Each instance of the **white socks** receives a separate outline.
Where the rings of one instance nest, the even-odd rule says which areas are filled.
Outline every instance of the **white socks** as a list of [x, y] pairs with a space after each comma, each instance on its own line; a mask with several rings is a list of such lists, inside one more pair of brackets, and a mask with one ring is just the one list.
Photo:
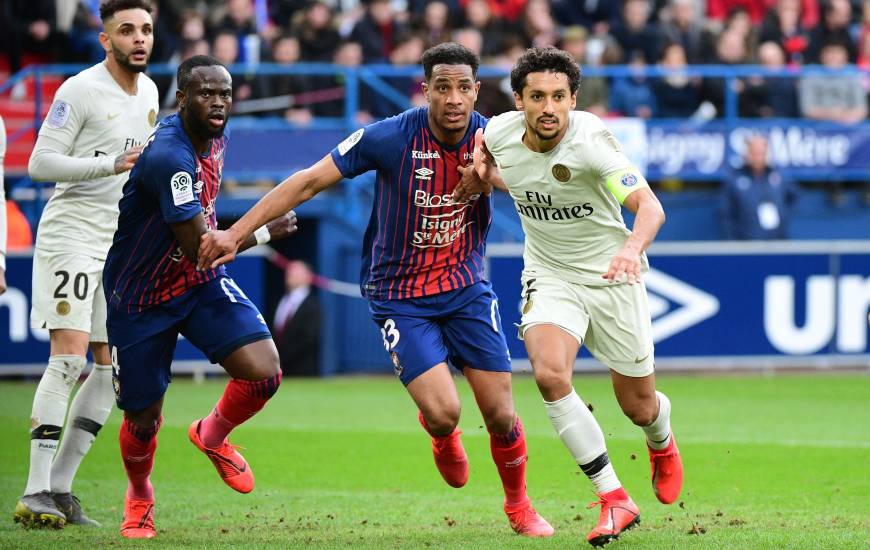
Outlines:
[[670, 425], [670, 417], [671, 405], [669, 400], [666, 395], [656, 390], [659, 406], [659, 413], [656, 419], [649, 425], [642, 428], [645, 433], [649, 447], [655, 450], [665, 449], [670, 443], [671, 436]]
[[94, 364], [94, 367], [72, 401], [69, 412], [69, 424], [66, 429], [58, 451], [51, 466], [50, 481], [51, 491], [57, 493], [70, 493], [74, 476], [83, 458], [92, 445], [99, 430], [106, 421], [112, 410], [115, 398], [113, 389], [111, 365]]
[[87, 361], [84, 357], [73, 355], [56, 355], [49, 357], [48, 366], [39, 383], [34, 398], [31, 417], [32, 424], [31, 439], [30, 467], [27, 484], [24, 493], [26, 495], [50, 490], [50, 477], [51, 463], [56, 451], [65, 417], [70, 394]]
[[556, 431], [576, 462], [593, 483], [597, 493], [604, 494], [622, 486], [618, 479], [607, 455], [603, 432], [591, 412], [573, 389], [570, 394], [554, 402], [544, 402], [547, 413]]

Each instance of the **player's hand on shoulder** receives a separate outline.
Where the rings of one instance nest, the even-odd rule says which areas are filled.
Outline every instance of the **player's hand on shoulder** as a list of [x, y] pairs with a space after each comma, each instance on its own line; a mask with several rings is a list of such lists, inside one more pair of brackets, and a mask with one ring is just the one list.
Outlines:
[[198, 251], [197, 269], [200, 270], [212, 269], [224, 264], [231, 262], [235, 259], [239, 244], [239, 241], [232, 229], [224, 231], [220, 230], [208, 231], [202, 234]]
[[463, 176], [455, 188], [452, 197], [454, 202], [463, 203], [475, 199], [482, 193], [489, 197], [492, 191], [492, 185], [485, 182], [480, 178], [472, 165], [458, 166], [456, 167]]
[[292, 210], [287, 213], [267, 223], [267, 227], [272, 241], [284, 238], [296, 232], [298, 228], [298, 221], [295, 211]]
[[611, 283], [623, 283], [633, 284], [641, 282], [641, 265], [639, 253], [624, 247], [613, 257], [608, 270], [602, 277]]
[[118, 155], [115, 159], [114, 168], [115, 166], [115, 174], [119, 174], [131, 170], [143, 150], [144, 146], [139, 145], [130, 148]]

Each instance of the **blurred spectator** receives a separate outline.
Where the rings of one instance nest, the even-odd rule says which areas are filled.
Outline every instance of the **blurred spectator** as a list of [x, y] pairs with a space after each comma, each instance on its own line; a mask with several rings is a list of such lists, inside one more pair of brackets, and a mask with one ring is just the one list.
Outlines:
[[[580, 93], [578, 93], [576, 109], [590, 112], [600, 117], [607, 116], [609, 103], [609, 87], [607, 77], [587, 77], [581, 81]], [[622, 51], [618, 44], [608, 35], [604, 35], [603, 48], [599, 55], [591, 56], [587, 51], [587, 67], [597, 67], [622, 63]]]
[[309, 266], [302, 261], [291, 261], [285, 270], [285, 292], [276, 309], [273, 324], [273, 335], [279, 353], [281, 369], [284, 376], [316, 376], [320, 374], [320, 348], [322, 316], [320, 303], [312, 291], [313, 275]]
[[392, 6], [389, 0], [368, 0], [367, 8], [364, 16], [354, 27], [350, 36], [351, 40], [357, 42], [362, 46], [365, 63], [380, 63], [387, 62], [394, 47], [396, 40], [402, 31], [402, 26], [394, 20]]
[[[398, 39], [396, 45], [391, 54], [389, 60], [392, 65], [401, 66], [418, 66], [423, 53], [426, 48], [423, 38], [419, 34], [407, 33]], [[426, 103], [423, 97], [420, 82], [424, 76], [420, 74], [415, 77], [408, 78], [404, 77], [390, 77], [385, 80], [395, 88], [409, 97], [412, 105], [422, 105]], [[392, 111], [384, 116], [395, 114], [395, 105]]]
[[643, 72], [647, 65], [642, 52], [636, 50], [630, 55], [629, 65], [633, 72], [632, 76], [615, 78], [612, 85], [610, 96], [610, 111], [618, 115], [648, 119], [656, 114], [656, 100], [649, 80]]
[[[239, 62], [239, 41], [236, 34], [229, 31], [221, 31], [215, 37], [213, 42], [211, 54], [223, 64], [229, 67]], [[251, 73], [240, 73], [237, 71], [232, 74], [233, 99], [237, 102], [248, 100], [258, 94], [259, 90], [255, 89], [256, 85], [256, 76]]]
[[778, 0], [775, 9], [769, 12], [762, 23], [759, 40], [763, 42], [771, 41], [780, 45], [785, 53], [788, 64], [803, 64], [806, 50], [809, 44], [809, 38], [806, 29], [801, 20], [801, 13], [800, 0]]
[[608, 0], [551, 0], [552, 11], [556, 20], [563, 26], [581, 25], [597, 35], [606, 34], [612, 25], [619, 21], [619, 2]]
[[[797, 117], [797, 97], [795, 83], [795, 79], [787, 77], [765, 76], [752, 76], [745, 80], [739, 103], [740, 117], [788, 118]], [[769, 41], [761, 44], [758, 48], [757, 55], [759, 64], [770, 70], [785, 70], [785, 55], [779, 44]]]
[[44, 62], [48, 62], [55, 58], [64, 37], [56, 30], [56, 9], [54, 0], [4, 0], [0, 5], [0, 46], [8, 54], [11, 71], [15, 73], [23, 66], [22, 57], [25, 52], [41, 56]]
[[525, 36], [528, 45], [538, 47], [552, 46], [558, 42], [558, 28], [552, 16], [548, 0], [528, 0], [523, 10], [519, 24], [521, 30]]
[[[69, 50], [66, 54], [73, 54], [69, 59], [79, 60], [88, 63], [97, 63], [105, 58], [105, 52], [99, 40], [99, 34], [104, 29], [99, 13], [99, 2], [89, 2], [81, 1], [76, 4], [72, 23], [66, 33]], [[156, 14], [152, 14], [153, 20], [156, 21]]]
[[826, 44], [836, 41], [842, 43], [846, 48], [848, 61], [853, 63], [856, 59], [856, 49], [849, 31], [852, 13], [852, 8], [849, 0], [825, 0], [822, 5], [822, 21], [809, 32], [809, 44], [806, 54], [806, 63], [822, 63], [822, 50]]
[[[599, 77], [588, 77], [584, 75], [581, 80], [580, 88], [578, 92], [576, 110], [592, 111], [598, 114], [607, 113], [608, 98], [608, 91], [606, 79]], [[588, 53], [588, 31], [583, 27], [578, 25], [566, 28], [562, 34], [560, 48], [569, 53], [581, 67], [581, 71], [588, 66], [599, 66], [603, 55], [599, 55], [595, 62], [591, 62]]]
[[793, 182], [777, 171], [769, 166], [767, 158], [768, 146], [766, 137], [758, 134], [747, 139], [745, 145], [744, 166], [733, 171], [722, 185], [720, 213], [726, 239], [743, 240], [772, 239], [784, 239], [788, 237], [788, 228], [792, 211], [797, 199], [797, 195]]
[[6, 130], [2, 115], [0, 115], [0, 295], [6, 292], [7, 285], [5, 276], [6, 268], [7, 228], [7, 223], [4, 172], [4, 163], [6, 148]]
[[301, 12], [311, 5], [311, 0], [269, 0], [269, 17], [274, 24], [280, 28], [286, 30], [290, 30], [292, 22], [297, 13]]
[[753, 25], [759, 24], [762, 20], [769, 6], [767, 1], [763, 0], [707, 0], [707, 17], [712, 20], [724, 22], [728, 18], [737, 10], [741, 10], [746, 13]]
[[451, 26], [447, 4], [439, 0], [434, 0], [426, 4], [422, 16], [417, 24], [418, 32], [425, 37], [425, 47], [424, 49], [450, 40], [451, 32]]
[[623, 4], [621, 20], [612, 28], [611, 33], [624, 52], [626, 59], [636, 58], [635, 52], [640, 51], [644, 59], [652, 60], [657, 58], [659, 50], [658, 40], [659, 38], [658, 31], [654, 24], [650, 23], [650, 0], [626, 0]]
[[863, 69], [870, 67], [870, 0], [865, 0], [862, 2], [861, 21], [855, 30], [857, 50], [857, 56], [856, 63]]
[[329, 62], [335, 52], [341, 39], [334, 25], [332, 10], [322, 1], [311, 2], [308, 7], [300, 12], [293, 20], [293, 33], [299, 38], [300, 56], [301, 61], [318, 62]]
[[693, 0], [670, 0], [669, 7], [669, 18], [659, 25], [660, 38], [659, 43], [663, 45], [674, 43], [681, 45], [687, 63], [694, 64], [701, 63], [705, 57], [712, 49], [712, 38], [709, 32], [705, 29], [701, 19], [697, 14]]
[[[327, 79], [329, 77], [308, 77], [301, 75], [281, 74], [261, 77], [261, 87], [264, 91], [263, 94], [279, 102], [286, 98], [293, 98], [294, 105], [267, 112], [274, 116], [280, 116], [297, 125], [309, 125], [313, 117], [313, 113], [304, 102], [299, 103], [299, 98], [305, 98], [304, 94], [317, 85], [317, 78]], [[272, 61], [280, 65], [290, 66], [300, 61], [300, 44], [298, 39], [291, 35], [283, 35], [273, 42], [271, 54]]]
[[[517, 22], [521, 16], [527, 0], [485, 0], [489, 7], [493, 17], [501, 19], [511, 23]], [[464, 9], [471, 0], [460, 0], [460, 6]]]
[[[807, 69], [799, 84], [799, 93], [800, 109], [802, 116], [813, 119], [834, 121], [849, 124], [863, 121], [868, 116], [867, 95], [860, 75], [856, 73], [830, 74]], [[821, 60], [823, 68], [835, 70], [845, 67], [848, 62], [848, 45], [835, 38], [822, 47]]]
[[494, 16], [486, 0], [469, 0], [465, 7], [464, 13], [465, 25], [477, 30], [482, 35], [482, 46], [479, 54], [482, 58], [487, 59], [497, 56], [505, 50], [505, 36], [507, 29], [503, 20]]
[[[508, 78], [489, 78], [478, 77], [481, 85], [475, 105], [475, 110], [487, 117], [491, 117], [516, 108]], [[453, 32], [453, 41], [462, 45], [480, 57], [483, 39], [479, 30], [475, 28], [462, 28]]]
[[[720, 65], [741, 65], [746, 63], [748, 59], [744, 38], [740, 35], [738, 31], [725, 29], [719, 36], [716, 43], [715, 56], [707, 62]], [[702, 80], [702, 99], [710, 103], [715, 109], [715, 114], [720, 117], [724, 116], [724, 106], [725, 100], [726, 82], [725, 78], [707, 77]], [[742, 86], [742, 82], [739, 78], [736, 82], [738, 92]]]
[[733, 32], [739, 35], [744, 43], [745, 50], [748, 56], [755, 51], [758, 43], [758, 32], [756, 27], [751, 20], [748, 11], [742, 8], [735, 8], [728, 16], [725, 21], [721, 32]]
[[[255, 64], [259, 62], [262, 44], [261, 37], [257, 34], [258, 30], [253, 0], [226, 0], [225, 7], [223, 11], [224, 15], [215, 26], [215, 30], [218, 34], [229, 33], [236, 35], [237, 61], [251, 64]], [[213, 43], [213, 50], [217, 49]]]
[[654, 80], [652, 85], [656, 100], [657, 108], [656, 116], [660, 118], [688, 118], [697, 110], [700, 104], [699, 87], [698, 81], [684, 73], [687, 63], [685, 51], [680, 43], [672, 43], [665, 46], [660, 62], [661, 68], [669, 71], [666, 76]]

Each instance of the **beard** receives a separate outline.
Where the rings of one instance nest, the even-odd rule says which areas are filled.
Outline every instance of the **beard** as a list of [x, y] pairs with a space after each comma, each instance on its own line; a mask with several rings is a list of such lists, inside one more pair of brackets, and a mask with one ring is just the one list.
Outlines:
[[198, 136], [207, 139], [213, 139], [221, 137], [224, 133], [229, 117], [225, 118], [223, 124], [217, 129], [214, 128], [207, 123], [200, 120], [188, 109], [182, 109], [180, 113], [187, 127]]
[[141, 73], [147, 71], [147, 61], [142, 64], [135, 64], [130, 61], [131, 54], [126, 54], [112, 43], [112, 54], [117, 63], [125, 69], [133, 73]]

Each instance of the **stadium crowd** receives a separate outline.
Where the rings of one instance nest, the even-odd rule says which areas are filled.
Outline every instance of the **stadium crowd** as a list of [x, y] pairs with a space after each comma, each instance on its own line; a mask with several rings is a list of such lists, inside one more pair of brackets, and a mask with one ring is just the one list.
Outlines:
[[[669, 118], [722, 116], [726, 82], [721, 78], [696, 78], [678, 71], [691, 64], [758, 64], [776, 70], [811, 64], [835, 68], [852, 63], [864, 68], [870, 66], [870, 0], [624, 0], [620, 2], [561, 0], [180, 0], [155, 2], [156, 38], [152, 63], [177, 64], [195, 54], [210, 53], [226, 64], [324, 62], [346, 67], [372, 63], [417, 64], [424, 49], [447, 40], [457, 41], [480, 55], [484, 63], [508, 69], [528, 46], [556, 45], [570, 52], [583, 67], [625, 64], [634, 67], [658, 65], [675, 71], [663, 78], [649, 78], [639, 74], [630, 77], [585, 79], [577, 107], [600, 115]], [[0, 26], [6, 30], [0, 43], [12, 72], [32, 61], [97, 62], [105, 55], [98, 42], [100, 1], [10, 0], [3, 3]], [[856, 74], [835, 77], [781, 78], [746, 77], [739, 81], [739, 115], [747, 117], [802, 117], [850, 123], [866, 118], [868, 82]], [[234, 90], [237, 108], [253, 114], [279, 115], [302, 126], [316, 116], [341, 116], [344, 106], [342, 76], [258, 76], [251, 71], [235, 75]], [[488, 116], [512, 108], [512, 96], [497, 80], [484, 84], [477, 110]], [[395, 107], [375, 94], [363, 95], [360, 123], [395, 113]], [[391, 78], [390, 83], [421, 103], [417, 81]], [[170, 80], [158, 81], [165, 109], [174, 106], [174, 87]], [[250, 104], [246, 100], [272, 98]]]

